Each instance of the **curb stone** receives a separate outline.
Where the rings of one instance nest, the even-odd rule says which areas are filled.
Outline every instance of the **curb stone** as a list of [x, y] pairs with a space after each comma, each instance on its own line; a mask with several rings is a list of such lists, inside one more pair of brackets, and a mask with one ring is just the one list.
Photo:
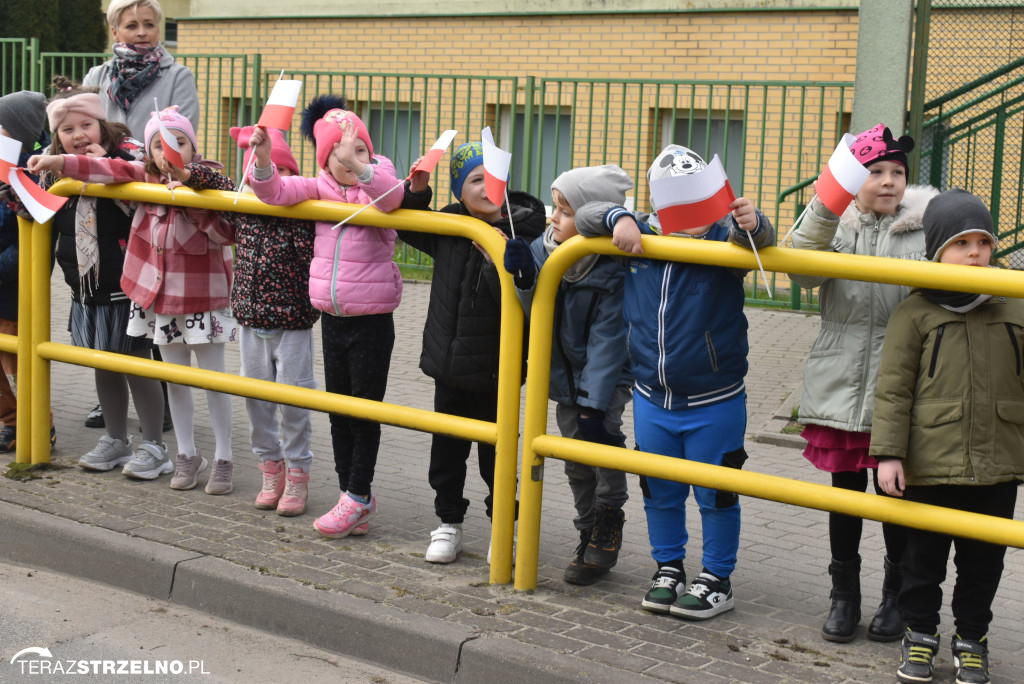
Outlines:
[[319, 591], [290, 579], [245, 570], [237, 564], [0, 501], [0, 558], [13, 563], [47, 568], [194, 609], [250, 627], [303, 642], [431, 681], [456, 682], [500, 681], [504, 684], [653, 681], [649, 678], [568, 656], [553, 661], [544, 649], [498, 636], [478, 636], [473, 630], [337, 592]]

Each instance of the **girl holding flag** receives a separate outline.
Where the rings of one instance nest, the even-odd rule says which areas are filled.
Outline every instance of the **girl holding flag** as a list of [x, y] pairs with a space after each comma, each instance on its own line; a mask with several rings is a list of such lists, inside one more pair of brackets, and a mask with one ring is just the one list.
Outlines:
[[[132, 304], [120, 285], [134, 211], [128, 204], [113, 199], [73, 196], [53, 217], [56, 262], [61, 268], [72, 295], [69, 328], [73, 345], [150, 359], [152, 340], [127, 336], [127, 324]], [[82, 456], [78, 465], [89, 471], [108, 471], [120, 466], [124, 475], [134, 477], [149, 470], [147, 464], [153, 454], [166, 459], [166, 446], [161, 435], [165, 401], [158, 381], [96, 368], [95, 373], [96, 392], [106, 416], [105, 432], [94, 449]], [[46, 109], [53, 138], [50, 154], [72, 154], [130, 162], [143, 158], [142, 144], [130, 136], [126, 125], [107, 121], [99, 96], [93, 88], [77, 86], [61, 76], [54, 77], [55, 94]], [[142, 442], [134, 447], [127, 426], [130, 392], [142, 430]], [[57, 180], [49, 173], [43, 179], [44, 187]]]
[[[161, 347], [165, 361], [187, 366], [194, 351], [199, 368], [225, 372], [225, 342], [237, 340], [237, 326], [228, 307], [232, 275], [230, 246], [234, 240], [234, 229], [218, 212], [169, 205], [141, 203], [135, 213], [127, 246], [120, 286], [133, 304], [127, 323], [128, 336], [151, 339]], [[29, 169], [60, 172], [67, 176], [93, 183], [160, 182], [200, 189], [232, 190], [232, 180], [218, 173], [219, 163], [205, 160], [198, 154], [192, 124], [173, 107], [154, 113], [145, 131], [147, 158], [146, 162], [66, 154], [38, 156], [29, 159]], [[175, 470], [170, 486], [175, 489], [190, 489], [196, 486], [196, 475], [208, 465], [195, 446], [193, 423], [194, 411], [191, 387], [169, 384], [169, 399], [178, 451], [176, 467], [161, 445], [145, 441], [133, 461], [130, 477], [150, 480]], [[226, 494], [232, 491], [231, 396], [210, 391], [206, 394], [216, 446], [213, 470], [205, 490], [209, 494]]]
[[[325, 313], [321, 319], [326, 391], [379, 401], [384, 397], [395, 336], [393, 313], [401, 301], [402, 278], [394, 259], [395, 230], [318, 220], [309, 277], [309, 293], [313, 306]], [[270, 205], [288, 205], [315, 199], [374, 206], [385, 213], [399, 207], [403, 194], [391, 191], [401, 187], [390, 159], [375, 154], [366, 126], [356, 114], [345, 109], [345, 98], [318, 95], [303, 112], [301, 131], [315, 143], [319, 172], [316, 178], [297, 176], [282, 177], [272, 159], [273, 142], [265, 130], [258, 127], [249, 139], [255, 160], [247, 179], [258, 198]], [[327, 539], [365, 533], [367, 522], [377, 514], [377, 503], [371, 490], [381, 434], [379, 424], [331, 413], [332, 441], [341, 494], [337, 505], [314, 522], [314, 527]]]
[[[875, 392], [883, 340], [891, 312], [910, 293], [907, 286], [790, 274], [791, 279], [805, 288], [818, 287], [822, 326], [807, 361], [799, 414], [807, 443], [804, 454], [816, 467], [830, 473], [834, 487], [864, 492], [868, 484], [868, 471], [877, 469], [878, 462], [868, 455]], [[837, 191], [832, 171], [818, 178], [815, 196], [800, 223], [791, 233], [794, 248], [915, 260], [923, 259], [925, 247], [922, 219], [927, 204], [938, 192], [927, 186], [907, 187], [907, 154], [915, 144], [908, 135], [896, 140], [882, 123], [858, 135], [849, 147], [854, 159], [868, 169], [868, 175], [853, 199]], [[864, 520], [843, 514], [829, 513], [829, 533], [832, 558], [828, 571], [832, 578], [831, 609], [822, 628], [823, 639], [838, 642], [852, 641], [861, 615], [859, 544]], [[886, 551], [882, 601], [867, 631], [869, 640], [890, 641], [901, 639], [904, 629], [895, 600], [901, 585], [900, 563], [906, 544], [906, 530], [898, 525], [882, 523]], [[830, 200], [840, 195], [842, 207]], [[826, 198], [841, 215], [826, 206]], [[882, 495], [876, 476], [875, 492]]]

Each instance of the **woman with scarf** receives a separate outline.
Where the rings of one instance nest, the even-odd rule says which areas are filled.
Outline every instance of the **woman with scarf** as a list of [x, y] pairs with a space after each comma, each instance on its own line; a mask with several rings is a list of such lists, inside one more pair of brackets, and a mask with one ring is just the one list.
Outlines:
[[[195, 130], [199, 129], [200, 107], [194, 76], [188, 68], [176, 62], [173, 56], [165, 50], [160, 41], [160, 29], [163, 13], [158, 0], [110, 0], [106, 17], [113, 39], [114, 58], [89, 70], [81, 85], [98, 87], [107, 122], [125, 123], [135, 139], [143, 140], [146, 126], [154, 110], [154, 97], [161, 109], [176, 104], [179, 113], [188, 119]], [[104, 419], [101, 406], [97, 405], [84, 422], [88, 427], [104, 427]], [[164, 431], [172, 428], [169, 411], [164, 418]], [[160, 360], [159, 352], [154, 348], [154, 358]]]
[[154, 108], [153, 99], [157, 99], [160, 109], [177, 104], [178, 111], [192, 123], [194, 130], [199, 128], [199, 101], [194, 76], [188, 68], [176, 62], [173, 56], [165, 50], [160, 41], [160, 27], [163, 16], [158, 0], [111, 0], [107, 12], [107, 20], [113, 39], [114, 58], [89, 70], [81, 85], [98, 87], [108, 121], [126, 123], [134, 138], [141, 139]]

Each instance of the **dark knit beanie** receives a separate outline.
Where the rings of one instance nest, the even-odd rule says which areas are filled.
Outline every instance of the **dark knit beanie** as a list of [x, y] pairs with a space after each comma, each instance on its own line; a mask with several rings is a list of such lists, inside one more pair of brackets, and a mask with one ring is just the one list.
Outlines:
[[626, 193], [633, 187], [633, 183], [626, 172], [616, 165], [608, 164], [599, 166], [583, 167], [567, 171], [559, 175], [551, 185], [551, 189], [559, 191], [574, 212], [590, 201], [606, 201], [622, 206], [626, 200]]
[[21, 144], [23, 153], [32, 151], [43, 130], [43, 126], [46, 119], [46, 99], [43, 94], [35, 92], [22, 90], [0, 97], [0, 125], [9, 137], [18, 140]]
[[955, 188], [940, 193], [928, 203], [922, 219], [926, 245], [926, 257], [931, 261], [938, 262], [945, 247], [957, 238], [970, 233], [983, 232], [991, 234], [995, 245], [996, 237], [994, 233], [992, 216], [983, 201], [976, 196], [962, 189]]
[[450, 161], [451, 191], [456, 200], [461, 200], [462, 190], [465, 181], [471, 171], [483, 163], [483, 144], [478, 142], [460, 144], [453, 154]]

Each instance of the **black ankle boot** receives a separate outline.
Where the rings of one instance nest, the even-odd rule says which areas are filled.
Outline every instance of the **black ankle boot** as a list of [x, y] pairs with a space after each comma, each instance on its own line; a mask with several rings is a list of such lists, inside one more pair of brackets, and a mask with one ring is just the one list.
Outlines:
[[587, 564], [584, 558], [586, 550], [591, 538], [593, 528], [580, 531], [580, 541], [569, 564], [564, 573], [563, 578], [565, 582], [576, 585], [587, 586], [595, 583], [601, 575], [607, 573], [607, 569], [603, 570], [591, 564]]
[[616, 565], [622, 542], [622, 534], [625, 517], [621, 508], [612, 508], [599, 503], [596, 507], [596, 523], [587, 547], [584, 558], [586, 563], [607, 571]]
[[861, 617], [860, 568], [861, 560], [859, 556], [849, 561], [832, 561], [829, 566], [829, 573], [832, 578], [833, 587], [830, 596], [832, 602], [829, 614], [822, 628], [822, 635], [824, 639], [835, 642], [848, 642], [854, 639], [856, 627]]
[[870, 640], [881, 642], [889, 642], [901, 639], [906, 630], [906, 626], [898, 610], [897, 601], [898, 594], [902, 584], [902, 575], [900, 567], [891, 562], [887, 556], [884, 560], [885, 575], [882, 588], [883, 594], [882, 601], [868, 629], [867, 635]]

